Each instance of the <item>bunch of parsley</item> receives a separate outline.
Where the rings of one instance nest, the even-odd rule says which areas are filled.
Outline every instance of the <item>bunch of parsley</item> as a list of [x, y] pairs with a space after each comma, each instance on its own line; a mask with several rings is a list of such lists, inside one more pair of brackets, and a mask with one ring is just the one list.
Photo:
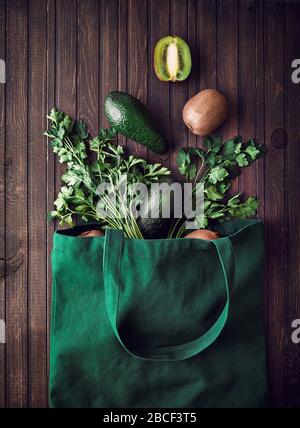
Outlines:
[[[239, 194], [229, 197], [228, 193], [232, 185], [233, 180], [240, 174], [242, 168], [247, 167], [267, 152], [265, 148], [262, 144], [257, 144], [255, 140], [251, 139], [246, 143], [239, 136], [224, 142], [221, 137], [205, 137], [203, 144], [203, 148], [188, 148], [187, 150], [181, 149], [178, 154], [176, 159], [180, 174], [185, 176], [186, 182], [193, 182], [193, 198], [195, 198], [197, 185], [200, 183], [204, 186], [204, 214], [194, 219], [198, 228], [208, 228], [212, 227], [215, 221], [222, 222], [232, 219], [243, 219], [251, 217], [255, 215], [258, 208], [258, 200], [254, 197], [250, 197], [243, 202]], [[170, 230], [169, 237], [180, 237], [185, 233], [184, 219], [179, 219]]]
[[[126, 196], [127, 200], [124, 200], [124, 193], [120, 194], [121, 182], [126, 174], [128, 188], [134, 183], [143, 183], [149, 187], [153, 182], [158, 182], [162, 176], [170, 175], [170, 171], [159, 163], [149, 164], [144, 160], [133, 156], [126, 157], [122, 147], [112, 143], [117, 134], [114, 129], [100, 129], [98, 136], [89, 141], [89, 134], [85, 123], [81, 121], [74, 121], [62, 111], [52, 109], [48, 118], [50, 122], [50, 128], [44, 133], [51, 141], [51, 145], [60, 162], [66, 164], [67, 168], [61, 178], [64, 183], [54, 203], [55, 209], [48, 214], [50, 220], [57, 219], [61, 225], [65, 224], [72, 226], [79, 220], [84, 222], [95, 221], [104, 226], [119, 229], [123, 229], [126, 236], [134, 238], [143, 238], [132, 211], [132, 202], [136, 202], [137, 198], [133, 193], [128, 192]], [[106, 193], [99, 196], [97, 189], [101, 183], [110, 183], [110, 192], [114, 194], [116, 204], [112, 203], [111, 195]], [[88, 149], [96, 153], [94, 161], [88, 154]]]

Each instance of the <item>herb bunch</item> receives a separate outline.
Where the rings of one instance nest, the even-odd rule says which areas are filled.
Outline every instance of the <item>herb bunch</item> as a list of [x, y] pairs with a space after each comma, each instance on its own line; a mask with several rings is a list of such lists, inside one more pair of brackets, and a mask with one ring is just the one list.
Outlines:
[[[221, 137], [205, 137], [203, 144], [203, 148], [195, 148], [181, 149], [178, 153], [176, 161], [181, 174], [185, 176], [186, 182], [193, 182], [193, 198], [195, 198], [197, 185], [201, 182], [204, 187], [204, 215], [194, 219], [198, 228], [208, 228], [212, 227], [215, 221], [222, 222], [232, 219], [243, 219], [251, 217], [255, 215], [259, 205], [256, 197], [250, 197], [246, 200], [242, 202], [240, 193], [230, 197], [228, 195], [234, 179], [240, 174], [242, 168], [247, 167], [267, 152], [265, 148], [262, 144], [257, 144], [255, 140], [251, 139], [246, 143], [239, 136], [224, 142]], [[180, 237], [185, 233], [184, 219], [178, 219], [169, 232], [169, 237]]]
[[[117, 134], [113, 128], [105, 129], [101, 128], [98, 135], [89, 141], [89, 135], [86, 125], [83, 121], [74, 121], [62, 111], [52, 109], [48, 118], [50, 122], [50, 128], [44, 133], [51, 141], [51, 145], [60, 162], [66, 164], [67, 168], [61, 178], [64, 183], [54, 203], [55, 209], [48, 214], [50, 220], [57, 219], [61, 225], [65, 224], [71, 226], [75, 225], [76, 219], [84, 222], [95, 221], [106, 227], [122, 229], [127, 237], [138, 238], [143, 238], [131, 209], [133, 195], [129, 192], [126, 200], [119, 190], [122, 178], [126, 174], [128, 187], [136, 183], [142, 183], [148, 186], [154, 182], [158, 182], [161, 177], [170, 175], [170, 171], [159, 163], [149, 164], [144, 160], [133, 156], [126, 157], [123, 148], [119, 145], [112, 143]], [[108, 215], [104, 215], [102, 209], [98, 210], [99, 196], [96, 190], [101, 183], [110, 183], [110, 192], [114, 193], [117, 204], [113, 205], [108, 194], [101, 195], [101, 203]], [[96, 159], [92, 161], [88, 155], [88, 148], [95, 153]]]

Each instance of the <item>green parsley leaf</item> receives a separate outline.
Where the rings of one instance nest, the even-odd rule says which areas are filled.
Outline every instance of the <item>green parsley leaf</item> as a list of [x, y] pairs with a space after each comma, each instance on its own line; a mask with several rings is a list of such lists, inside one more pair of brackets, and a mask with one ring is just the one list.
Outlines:
[[213, 168], [212, 168], [209, 174], [209, 182], [213, 184], [215, 184], [219, 181], [223, 181], [226, 176], [227, 178], [228, 174], [228, 173], [225, 168], [219, 167], [221, 166], [217, 166]]
[[259, 157], [260, 151], [254, 146], [249, 145], [249, 146], [246, 147], [245, 152], [249, 154], [253, 160], [257, 159], [258, 155]]
[[223, 194], [220, 193], [215, 186], [209, 186], [208, 188], [204, 190], [205, 193], [207, 198], [212, 201], [217, 201], [223, 199]]
[[236, 161], [239, 167], [244, 167], [249, 165], [249, 162], [245, 154], [246, 153], [241, 153], [236, 157]]

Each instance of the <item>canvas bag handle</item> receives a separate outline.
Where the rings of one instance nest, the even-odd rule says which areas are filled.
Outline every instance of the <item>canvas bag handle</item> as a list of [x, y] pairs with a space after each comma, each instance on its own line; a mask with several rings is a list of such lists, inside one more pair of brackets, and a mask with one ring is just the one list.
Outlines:
[[121, 336], [118, 324], [118, 310], [119, 292], [120, 268], [124, 238], [122, 230], [106, 229], [103, 262], [105, 304], [108, 317], [112, 328], [116, 337], [125, 350], [131, 355], [140, 359], [152, 361], [178, 361], [190, 358], [200, 353], [214, 343], [221, 333], [224, 328], [228, 318], [229, 313], [230, 299], [229, 284], [233, 282], [234, 268], [234, 256], [232, 244], [229, 238], [226, 237], [211, 241], [216, 248], [217, 255], [223, 272], [226, 295], [226, 303], [220, 315], [213, 325], [209, 328], [207, 332], [194, 340], [181, 344], [169, 346], [150, 348], [148, 347], [128, 348], [125, 338]]

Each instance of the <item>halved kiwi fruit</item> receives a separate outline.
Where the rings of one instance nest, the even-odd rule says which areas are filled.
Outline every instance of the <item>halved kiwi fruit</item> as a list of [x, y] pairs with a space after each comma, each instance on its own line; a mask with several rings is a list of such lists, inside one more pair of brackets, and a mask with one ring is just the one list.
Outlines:
[[169, 36], [162, 37], [156, 44], [154, 54], [154, 65], [156, 74], [159, 79], [163, 81], [171, 81], [173, 82], [185, 80], [190, 74], [192, 63], [190, 49], [186, 42], [181, 38], [177, 36]]

